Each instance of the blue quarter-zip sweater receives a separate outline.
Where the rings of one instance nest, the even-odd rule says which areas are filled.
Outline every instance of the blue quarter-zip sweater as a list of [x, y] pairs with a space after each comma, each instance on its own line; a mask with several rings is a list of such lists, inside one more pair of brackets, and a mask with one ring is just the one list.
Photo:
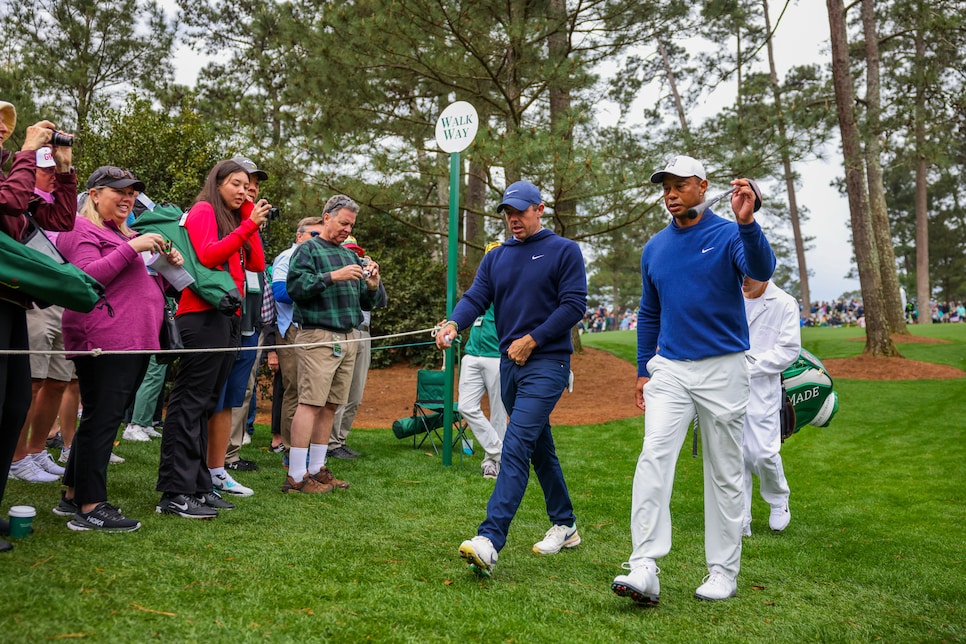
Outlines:
[[638, 376], [650, 377], [645, 364], [657, 353], [671, 360], [697, 360], [748, 350], [750, 345], [741, 285], [744, 274], [760, 281], [770, 280], [776, 264], [775, 257], [757, 222], [741, 225], [706, 211], [699, 222], [692, 226], [681, 228], [673, 221], [646, 244], [641, 256], [642, 294], [638, 319]]
[[473, 283], [456, 306], [451, 317], [460, 329], [465, 329], [493, 303], [495, 309], [496, 327], [500, 342], [500, 353], [505, 355], [511, 343], [529, 333], [538, 344], [531, 357], [567, 360], [572, 352], [571, 330], [582, 318], [586, 309], [587, 286], [584, 262], [579, 246], [574, 241], [560, 237], [548, 229], [542, 229], [522, 242], [513, 237], [485, 255]]

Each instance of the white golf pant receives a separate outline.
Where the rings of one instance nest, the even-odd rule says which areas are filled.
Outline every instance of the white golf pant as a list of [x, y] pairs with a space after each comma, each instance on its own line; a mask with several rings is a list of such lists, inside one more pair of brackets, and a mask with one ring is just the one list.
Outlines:
[[784, 472], [780, 451], [781, 444], [780, 429], [780, 411], [782, 403], [780, 375], [752, 378], [750, 393], [743, 434], [744, 474], [743, 478], [745, 522], [750, 522], [752, 497], [752, 474], [759, 476], [759, 487], [762, 498], [772, 507], [782, 507], [787, 504], [790, 492]]
[[[500, 377], [500, 358], [465, 355], [461, 359], [458, 393], [458, 410], [466, 421], [485, 453], [482, 465], [490, 463], [499, 468], [507, 422], [507, 414], [502, 403]], [[489, 420], [484, 414], [480, 405], [484, 392], [488, 395], [490, 410]]]
[[691, 421], [697, 413], [700, 426], [704, 476], [705, 549], [708, 568], [715, 565], [732, 578], [736, 578], [740, 568], [743, 492], [742, 430], [749, 391], [748, 367], [744, 353], [735, 353], [696, 361], [671, 361], [657, 354], [646, 365], [651, 376], [644, 389], [645, 407], [645, 435], [633, 482], [631, 528], [633, 550], [629, 561], [632, 568], [647, 559], [656, 560], [666, 555], [672, 548], [670, 502], [676, 463]]

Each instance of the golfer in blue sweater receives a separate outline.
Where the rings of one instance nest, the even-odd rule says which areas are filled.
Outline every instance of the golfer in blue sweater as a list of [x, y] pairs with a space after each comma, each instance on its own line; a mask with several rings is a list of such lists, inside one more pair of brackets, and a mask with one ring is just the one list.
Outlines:
[[506, 541], [508, 529], [526, 490], [531, 462], [542, 487], [551, 528], [532, 549], [536, 554], [554, 554], [580, 544], [571, 500], [555, 450], [548, 417], [568, 383], [572, 350], [571, 329], [581, 320], [586, 308], [587, 289], [584, 260], [577, 244], [541, 227], [540, 218], [545, 208], [539, 190], [531, 183], [521, 181], [509, 185], [496, 211], [503, 213], [512, 237], [484, 257], [474, 280], [435, 339], [440, 349], [448, 347], [459, 330], [469, 327], [493, 303], [501, 356], [501, 395], [510, 419], [504, 438], [501, 468], [487, 506], [487, 516], [478, 529], [478, 536], [461, 543], [459, 554], [478, 575], [489, 576]]
[[641, 256], [642, 294], [638, 319], [638, 375], [636, 391], [637, 405], [646, 412], [644, 439], [633, 482], [631, 522], [632, 554], [625, 565], [630, 574], [616, 576], [611, 586], [615, 593], [642, 603], [657, 604], [660, 590], [655, 560], [667, 555], [671, 546], [670, 501], [676, 462], [691, 421], [697, 414], [702, 442], [706, 563], [709, 573], [694, 595], [703, 600], [723, 600], [735, 596], [740, 563], [743, 508], [743, 424], [749, 393], [749, 370], [745, 354], [750, 346], [741, 285], [744, 275], [767, 282], [775, 267], [775, 257], [753, 215], [761, 200], [754, 183], [742, 178], [732, 182], [731, 206], [738, 223], [725, 220], [702, 206], [688, 213], [704, 201], [708, 184], [703, 164], [688, 156], [677, 156], [650, 180], [663, 185], [664, 202], [673, 220], [647, 243]]

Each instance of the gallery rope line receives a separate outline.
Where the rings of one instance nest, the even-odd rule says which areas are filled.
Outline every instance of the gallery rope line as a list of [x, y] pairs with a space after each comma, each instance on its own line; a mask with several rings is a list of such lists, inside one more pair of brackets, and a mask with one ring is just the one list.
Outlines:
[[278, 345], [265, 345], [246, 347], [223, 347], [188, 349], [172, 350], [105, 350], [98, 348], [85, 351], [41, 350], [22, 350], [0, 349], [0, 355], [58, 355], [87, 356], [118, 355], [122, 354], [131, 355], [143, 354], [156, 355], [172, 354], [179, 355], [193, 353], [219, 353], [243, 351], [267, 351], [283, 349], [310, 348], [347, 343], [381, 340], [430, 333], [434, 335], [439, 326], [418, 330], [365, 338], [358, 338], [348, 337], [338, 340], [322, 342]]

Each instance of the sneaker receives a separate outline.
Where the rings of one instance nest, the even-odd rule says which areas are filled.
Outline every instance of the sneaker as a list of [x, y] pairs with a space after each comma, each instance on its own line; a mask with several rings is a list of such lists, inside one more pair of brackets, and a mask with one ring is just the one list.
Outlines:
[[64, 446], [62, 435], [59, 431], [54, 436], [48, 437], [45, 442], [45, 447], [52, 449], [62, 449]]
[[498, 470], [496, 466], [492, 463], [487, 462], [482, 465], [482, 477], [486, 479], [496, 479], [498, 476]]
[[197, 500], [204, 505], [217, 510], [230, 510], [235, 508], [235, 505], [225, 500], [218, 494], [212, 491], [213, 492], [207, 492], [197, 497]]
[[347, 452], [354, 457], [358, 457], [362, 456], [362, 453], [357, 451], [350, 448], [346, 445], [342, 445], [343, 449]]
[[35, 483], [47, 483], [59, 481], [61, 477], [48, 472], [39, 465], [32, 455], [28, 455], [22, 459], [13, 462], [10, 467], [8, 478], [12, 478]]
[[283, 493], [296, 493], [300, 492], [310, 494], [321, 494], [333, 492], [334, 487], [330, 484], [326, 485], [313, 478], [306, 473], [301, 482], [296, 483], [291, 476], [287, 476], [286, 480], [281, 489]]
[[54, 515], [65, 517], [72, 517], [80, 511], [80, 509], [74, 501], [65, 497], [65, 492], [62, 491], [60, 500], [56, 506], [51, 510]]
[[285, 452], [285, 447], [284, 443], [280, 443], [276, 445], [270, 445], [269, 451], [273, 453], [281, 453]]
[[243, 432], [242, 445], [247, 445], [251, 443], [251, 434], [250, 436], [247, 432]]
[[258, 465], [253, 461], [241, 458], [239, 459], [230, 463], [226, 463], [225, 468], [230, 470], [239, 471], [258, 471]]
[[38, 466], [45, 471], [58, 477], [63, 477], [66, 468], [59, 466], [50, 453], [45, 449], [31, 456]]
[[79, 531], [96, 530], [108, 532], [132, 532], [138, 530], [141, 526], [140, 522], [123, 516], [118, 508], [106, 502], [101, 502], [89, 512], [82, 512], [78, 511], [67, 525], [72, 530]]
[[716, 601], [725, 600], [736, 596], [737, 592], [737, 587], [736, 582], [726, 575], [715, 568], [712, 568], [709, 575], [705, 577], [702, 584], [695, 592], [695, 597], [702, 600], [711, 601]]
[[471, 539], [463, 541], [459, 548], [459, 554], [467, 563], [470, 569], [475, 573], [483, 577], [490, 577], [498, 559], [498, 554], [489, 538], [481, 536], [476, 536]]
[[532, 551], [536, 554], [540, 554], [545, 555], [558, 553], [563, 548], [573, 548], [580, 544], [581, 539], [575, 525], [570, 527], [562, 525], [553, 525], [545, 534], [544, 539], [534, 544]]
[[343, 489], [348, 489], [350, 484], [345, 481], [337, 479], [333, 476], [327, 467], [323, 466], [318, 473], [310, 476], [323, 485], [329, 485], [334, 488]]
[[332, 458], [340, 459], [345, 460], [355, 460], [357, 457], [352, 453], [344, 446], [340, 446], [328, 452], [328, 456]]
[[156, 506], [156, 512], [160, 514], [174, 514], [185, 518], [202, 519], [210, 519], [218, 516], [218, 511], [215, 509], [199, 502], [197, 498], [184, 494], [180, 494], [164, 493]]
[[784, 530], [790, 524], [790, 512], [787, 504], [785, 505], [771, 508], [769, 519], [769, 525], [771, 530], [779, 532]]
[[748, 537], [752, 536], [752, 532], [751, 529], [750, 524], [746, 523], [747, 524], [743, 524], [742, 529], [741, 536], [744, 537]]
[[142, 433], [143, 433], [149, 438], [161, 438], [161, 433], [156, 429], [152, 426], [138, 426]]
[[622, 597], [629, 597], [637, 603], [656, 606], [659, 602], [660, 584], [658, 577], [660, 570], [652, 561], [649, 560], [633, 567], [628, 562], [622, 563], [623, 568], [629, 570], [629, 574], [615, 576], [611, 587], [614, 593]]
[[145, 442], [150, 441], [150, 437], [144, 432], [142, 427], [138, 425], [131, 424], [127, 425], [122, 434], [122, 439], [135, 442]]
[[212, 483], [215, 490], [221, 493], [225, 493], [244, 497], [253, 496], [254, 492], [253, 490], [239, 483], [233, 479], [231, 475], [226, 472], [225, 474], [211, 475]]
[[71, 447], [63, 447], [60, 455], [57, 461], [66, 465], [69, 459]]
[[117, 455], [112, 451], [109, 461], [112, 464], [121, 464], [125, 462], [125, 459]]

